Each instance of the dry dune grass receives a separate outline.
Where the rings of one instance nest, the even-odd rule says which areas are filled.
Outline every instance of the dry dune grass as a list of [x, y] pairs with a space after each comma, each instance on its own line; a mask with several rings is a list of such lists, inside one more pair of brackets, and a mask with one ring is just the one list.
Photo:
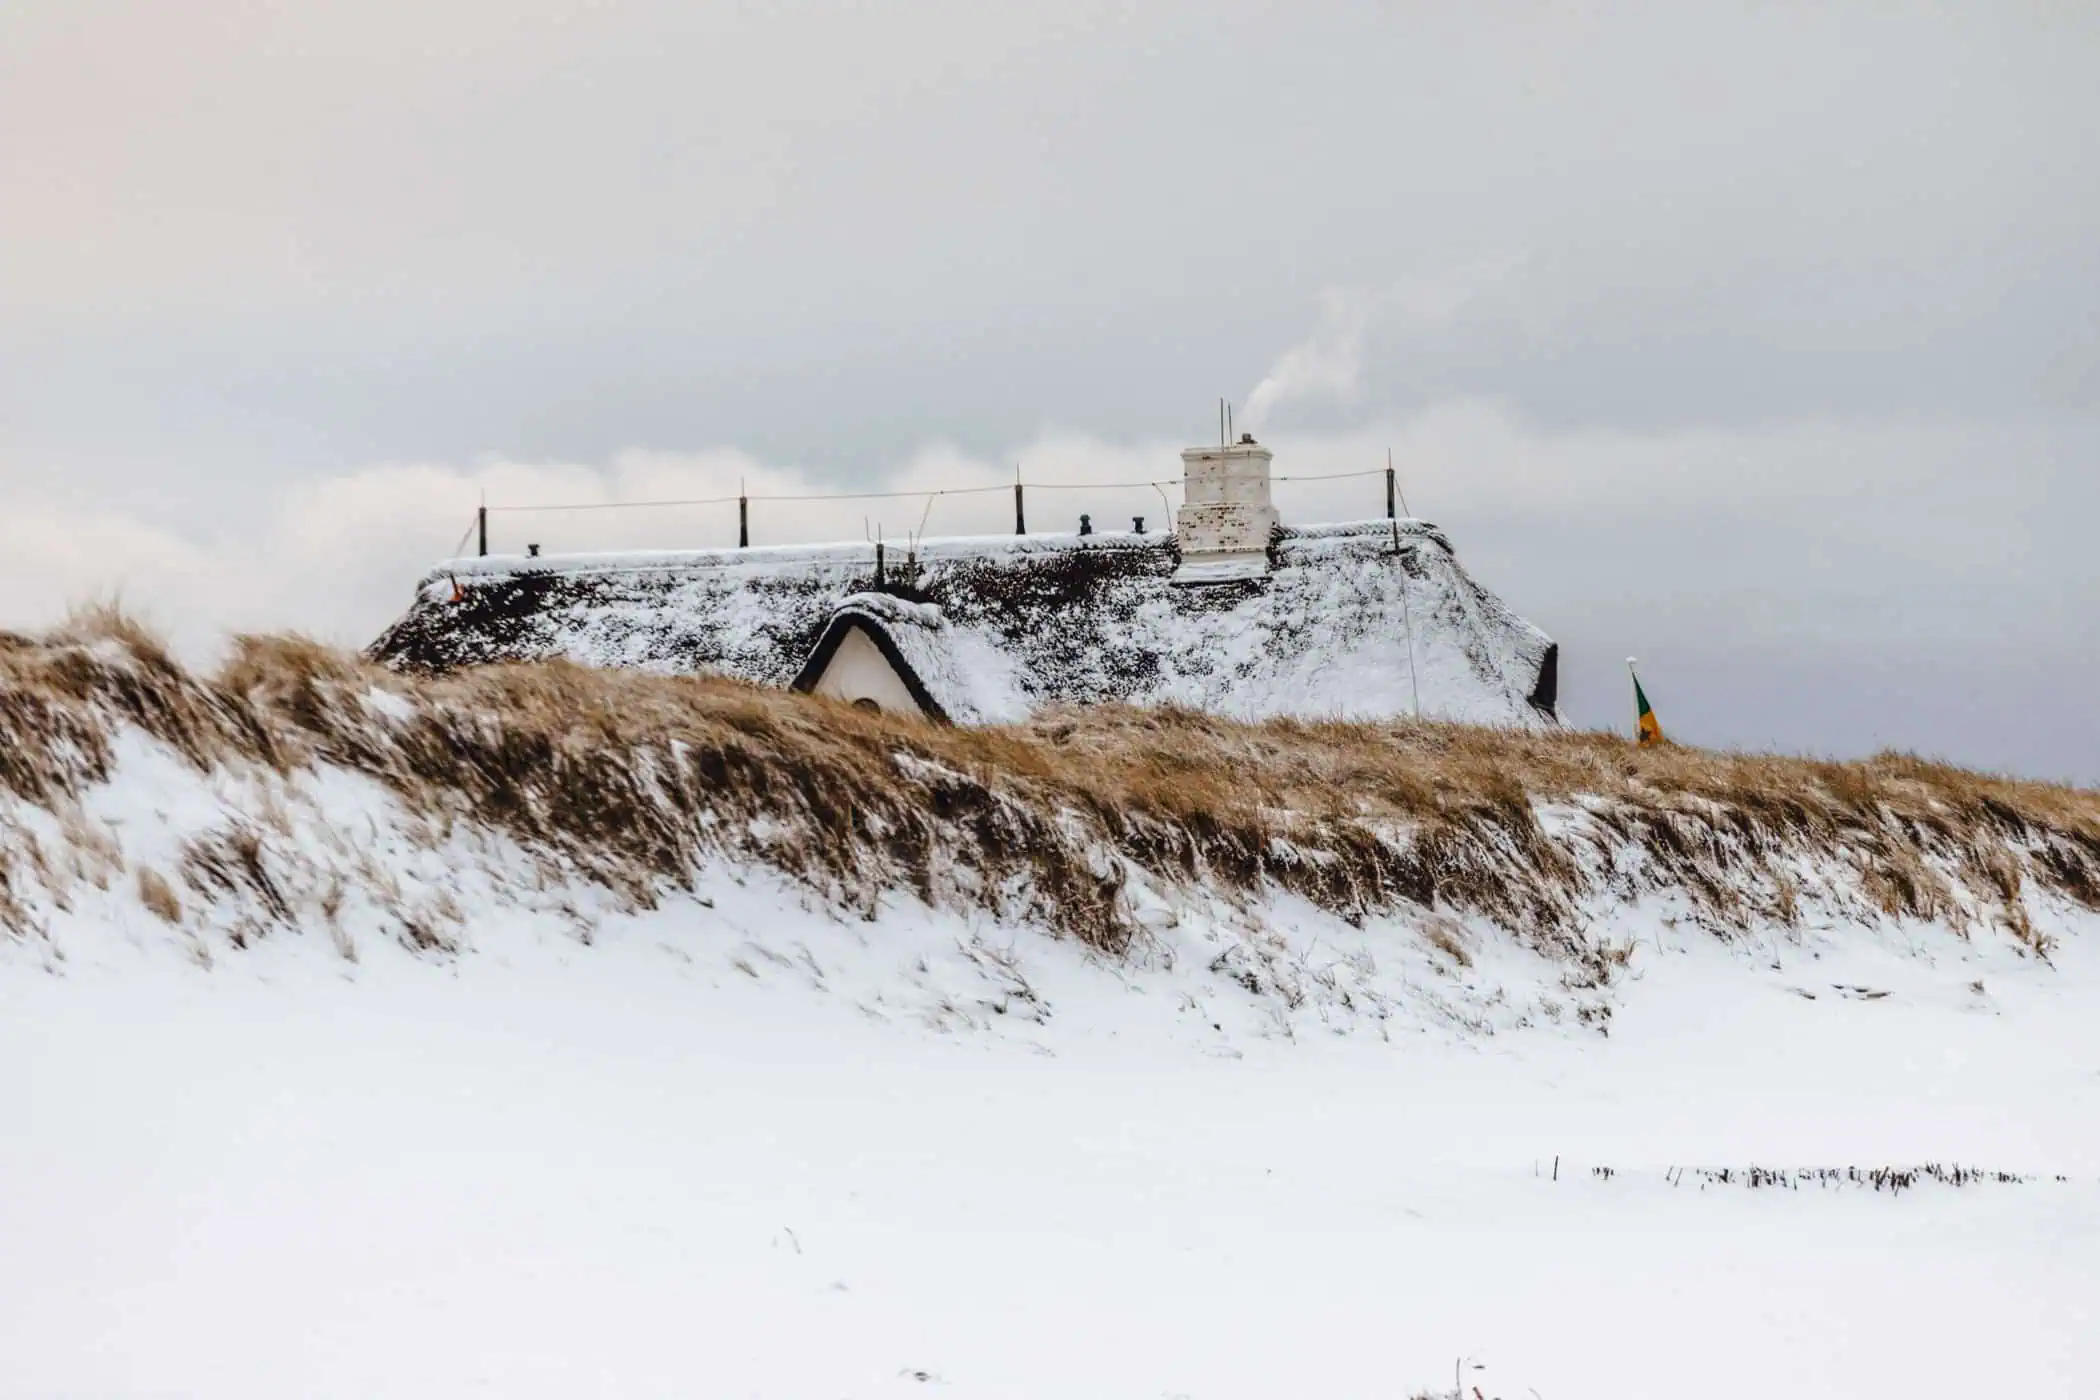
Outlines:
[[147, 866], [140, 866], [137, 872], [136, 881], [138, 897], [143, 907], [170, 925], [180, 925], [182, 917], [181, 900], [173, 888], [159, 872]]
[[[1112, 708], [1062, 712], [1006, 729], [950, 730], [733, 682], [541, 664], [408, 677], [296, 637], [245, 637], [216, 676], [192, 675], [131, 618], [104, 608], [39, 638], [0, 635], [0, 789], [51, 808], [107, 776], [115, 720], [155, 734], [199, 767], [246, 761], [285, 771], [323, 761], [372, 775], [426, 816], [484, 822], [645, 905], [721, 851], [765, 861], [847, 903], [867, 904], [887, 889], [1035, 916], [1110, 953], [1124, 950], [1137, 930], [1121, 892], [1133, 869], [1240, 893], [1278, 885], [1352, 918], [1411, 904], [1485, 916], [1546, 950], [1594, 962], [1607, 954], [1583, 934], [1580, 901], [1597, 893], [1679, 892], [1719, 931], [1798, 919], [1804, 898], [1853, 899], [1885, 914], [1967, 924], [1978, 916], [2043, 952], [2027, 910], [2034, 892], [2100, 909], [2100, 792], [1977, 774], [1897, 753], [1851, 763], [1631, 745], [1607, 734], [1504, 732], [1430, 723], [1238, 722], [1186, 711]], [[251, 862], [228, 858], [217, 865], [234, 881]], [[0, 848], [0, 905], [9, 892]], [[1816, 872], [1851, 871], [1835, 886]]]

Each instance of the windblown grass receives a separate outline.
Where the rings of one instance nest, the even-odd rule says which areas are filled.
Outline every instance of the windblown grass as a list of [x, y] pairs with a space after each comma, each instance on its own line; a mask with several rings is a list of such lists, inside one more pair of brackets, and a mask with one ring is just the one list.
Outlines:
[[[1984, 775], [1898, 753], [1847, 763], [1667, 747], [1641, 751], [1608, 734], [1508, 732], [1432, 723], [1238, 722], [1189, 711], [1106, 708], [1058, 712], [1006, 729], [945, 729], [727, 680], [588, 670], [556, 663], [408, 677], [297, 637], [243, 637], [216, 675], [192, 674], [131, 618], [99, 609], [38, 638], [0, 635], [0, 790], [57, 812], [110, 775], [116, 730], [136, 725], [204, 771], [245, 763], [284, 773], [328, 763], [373, 777], [434, 822], [480, 822], [645, 906], [720, 856], [766, 862], [850, 908], [890, 890], [1032, 918], [1114, 954], [1138, 935], [1124, 890], [1133, 873], [1242, 895], [1280, 887], [1353, 919], [1412, 906], [1486, 917], [1544, 950], [1602, 965], [1609, 953], [1583, 933], [1586, 899], [1676, 892], [1718, 933], [1799, 920], [1805, 901], [1854, 903], [1866, 914], [1996, 926], [2040, 954], [2034, 896], [2100, 909], [2100, 792]], [[265, 909], [277, 904], [261, 854], [232, 839], [192, 853], [185, 875], [194, 890], [250, 883]], [[7, 917], [14, 860], [0, 830], [0, 922]]]

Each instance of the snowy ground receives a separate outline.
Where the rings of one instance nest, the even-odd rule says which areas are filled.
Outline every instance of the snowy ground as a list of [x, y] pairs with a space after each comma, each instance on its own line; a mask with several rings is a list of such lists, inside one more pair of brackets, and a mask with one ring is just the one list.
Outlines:
[[[474, 952], [435, 961], [375, 940], [352, 967], [314, 938], [278, 936], [202, 969], [147, 923], [65, 932], [59, 972], [19, 955], [0, 968], [0, 1397], [521, 1396], [1402, 1397], [1451, 1383], [1456, 1360], [1488, 1399], [2100, 1395], [2100, 924], [2064, 941], [2051, 970], [1987, 939], [1830, 930], [1801, 947], [1731, 948], [1648, 917], [1607, 1038], [1564, 1020], [1481, 1035], [1406, 1002], [1384, 1020], [1309, 1006], [1291, 1014], [1199, 969], [1112, 970], [1033, 933], [1010, 934], [1021, 981], [961, 951], [963, 922], [902, 908], [871, 924], [839, 924], [766, 881], [720, 880], [710, 909], [688, 902], [602, 924], [591, 947], [523, 917], [474, 925]], [[1955, 1162], [2071, 1179], [1878, 1193], [1671, 1185], [1671, 1167]], [[1472, 996], [1502, 977], [1523, 1003], [1535, 960], [1484, 948]]]

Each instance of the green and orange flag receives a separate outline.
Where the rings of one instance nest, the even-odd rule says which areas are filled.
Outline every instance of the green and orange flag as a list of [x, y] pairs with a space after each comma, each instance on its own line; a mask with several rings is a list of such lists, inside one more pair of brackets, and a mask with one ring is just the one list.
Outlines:
[[1637, 712], [1636, 729], [1636, 741], [1641, 746], [1649, 746], [1665, 742], [1660, 724], [1640, 683], [1633, 658], [1629, 658], [1629, 670], [1633, 676]]

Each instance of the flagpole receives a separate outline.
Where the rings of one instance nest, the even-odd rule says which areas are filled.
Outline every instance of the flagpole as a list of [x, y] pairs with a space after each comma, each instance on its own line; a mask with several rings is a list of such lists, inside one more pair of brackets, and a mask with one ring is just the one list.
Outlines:
[[1627, 662], [1635, 693], [1636, 718], [1634, 738], [1637, 745], [1642, 747], [1666, 742], [1658, 719], [1641, 683], [1637, 669], [1638, 663], [1636, 658], [1629, 657]]
[[1636, 699], [1636, 713], [1635, 740], [1638, 745], [1640, 737], [1639, 720], [1638, 712], [1639, 708], [1639, 698], [1642, 693], [1639, 682], [1637, 670], [1637, 658], [1629, 656], [1627, 662], [1629, 673], [1635, 687]]

